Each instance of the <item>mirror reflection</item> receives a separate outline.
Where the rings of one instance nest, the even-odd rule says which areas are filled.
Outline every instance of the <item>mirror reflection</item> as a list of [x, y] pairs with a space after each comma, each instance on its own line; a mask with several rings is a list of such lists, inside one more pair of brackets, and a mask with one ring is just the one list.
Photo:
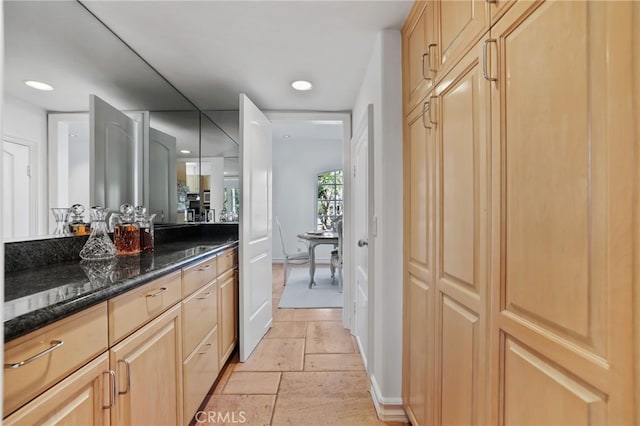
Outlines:
[[[101, 204], [113, 209], [123, 202], [146, 205], [150, 213], [156, 213], [156, 223], [184, 223], [190, 209], [198, 210], [191, 220], [204, 220], [205, 210], [216, 210], [216, 221], [223, 207], [225, 156], [237, 156], [237, 145], [231, 135], [213, 122], [208, 114], [203, 121], [197, 108], [106, 28], [78, 2], [31, 1], [27, 2], [6, 2], [4, 6], [5, 58], [3, 121], [3, 237], [7, 240], [28, 239], [53, 233], [56, 224], [50, 209], [81, 203], [88, 212], [90, 205]], [[200, 164], [200, 121], [205, 122], [202, 131], [207, 166]], [[42, 91], [26, 85], [31, 80], [47, 83], [54, 90]], [[93, 94], [99, 101], [89, 101]], [[205, 207], [205, 188], [208, 202]]]

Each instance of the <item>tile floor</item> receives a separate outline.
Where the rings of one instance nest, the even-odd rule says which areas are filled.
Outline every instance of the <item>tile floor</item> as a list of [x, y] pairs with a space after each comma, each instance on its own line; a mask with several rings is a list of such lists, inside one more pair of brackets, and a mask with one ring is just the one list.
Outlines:
[[292, 425], [329, 425], [334, 426], [379, 425], [386, 424], [378, 420], [369, 392], [370, 386], [354, 338], [341, 326], [342, 309], [277, 309], [283, 289], [282, 265], [273, 265], [273, 326], [246, 363], [238, 363], [237, 356], [229, 362], [200, 415], [197, 424]]

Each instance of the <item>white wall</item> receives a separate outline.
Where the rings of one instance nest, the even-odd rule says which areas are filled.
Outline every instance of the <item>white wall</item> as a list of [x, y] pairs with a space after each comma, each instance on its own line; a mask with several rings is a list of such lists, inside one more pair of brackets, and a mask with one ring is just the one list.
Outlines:
[[37, 222], [37, 233], [40, 235], [48, 233], [48, 202], [47, 195], [48, 191], [47, 174], [47, 112], [43, 109], [32, 105], [12, 96], [5, 94], [3, 101], [3, 119], [2, 135], [33, 142], [36, 146], [36, 162], [31, 173], [36, 175], [36, 179], [37, 209], [38, 213]]
[[357, 129], [369, 103], [374, 105], [374, 116], [373, 167], [374, 203], [374, 214], [377, 218], [377, 237], [370, 234], [369, 239], [375, 250], [374, 260], [369, 262], [374, 267], [369, 295], [370, 342], [369, 370], [375, 395], [380, 404], [401, 405], [402, 350], [402, 235], [403, 231], [402, 216], [402, 109], [401, 74], [401, 36], [398, 30], [385, 30], [380, 33], [376, 41], [366, 73], [353, 108], [353, 128]]
[[[287, 251], [292, 252], [305, 249], [304, 244], [298, 241], [297, 234], [316, 228], [315, 221], [315, 207], [317, 191], [316, 187], [318, 174], [329, 170], [342, 169], [342, 140], [303, 141], [292, 138], [285, 141], [273, 140], [273, 170], [272, 174], [273, 190], [273, 218], [277, 217], [282, 225]], [[273, 260], [277, 262], [283, 261], [282, 248], [274, 218], [273, 239]], [[321, 245], [316, 248], [316, 259], [320, 262], [329, 262], [331, 246]]]

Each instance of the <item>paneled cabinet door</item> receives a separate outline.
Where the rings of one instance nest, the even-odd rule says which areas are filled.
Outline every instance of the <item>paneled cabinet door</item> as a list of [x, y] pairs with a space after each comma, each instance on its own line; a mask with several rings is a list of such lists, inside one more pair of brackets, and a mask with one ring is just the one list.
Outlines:
[[179, 425], [183, 424], [182, 373], [181, 308], [178, 304], [121, 342], [110, 350], [110, 365], [117, 375], [117, 400], [112, 410], [111, 420], [113, 425]]
[[221, 368], [232, 352], [237, 341], [237, 312], [238, 300], [237, 269], [231, 269], [219, 277], [219, 298], [218, 296], [219, 305], [218, 309], [219, 315], [219, 361]]
[[436, 281], [435, 312], [436, 348], [435, 371], [435, 424], [485, 424], [486, 369], [488, 354], [488, 248], [489, 162], [490, 90], [489, 83], [483, 76], [482, 62], [483, 44], [479, 41], [436, 86], [436, 95], [430, 99], [431, 106], [428, 121], [432, 123], [435, 135], [436, 155], [436, 188], [435, 265]]
[[434, 57], [438, 73], [437, 82], [467, 51], [489, 30], [490, 23], [488, 3], [484, 0], [445, 0], [437, 2], [436, 16], [437, 40], [433, 42], [437, 44], [437, 57]]
[[404, 185], [405, 191], [404, 228], [404, 261], [403, 360], [403, 404], [413, 425], [433, 425], [434, 351], [434, 308], [435, 294], [433, 278], [434, 266], [433, 256], [434, 228], [434, 134], [432, 126], [428, 121], [429, 102], [427, 98], [411, 112], [405, 124], [404, 149]]
[[109, 369], [109, 356], [105, 353], [94, 360], [3, 420], [4, 425], [84, 425], [105, 426], [110, 424], [109, 417], [109, 408], [114, 401], [113, 390], [115, 386], [115, 381]]
[[437, 59], [433, 57], [436, 53], [435, 49], [434, 12], [435, 4], [433, 0], [416, 2], [402, 31], [403, 61], [403, 91], [405, 103], [405, 115], [409, 112], [426, 94], [433, 86], [434, 80], [434, 72], [437, 65]]
[[502, 380], [493, 382], [491, 424], [577, 424], [614, 425], [633, 424], [633, 384], [632, 225], [634, 182], [633, 112], [629, 92], [632, 85], [631, 67], [632, 13], [633, 2], [561, 1], [536, 2], [520, 1], [514, 4], [491, 30], [490, 56], [498, 59], [491, 76], [498, 80], [492, 84], [493, 210], [493, 289], [492, 370]]

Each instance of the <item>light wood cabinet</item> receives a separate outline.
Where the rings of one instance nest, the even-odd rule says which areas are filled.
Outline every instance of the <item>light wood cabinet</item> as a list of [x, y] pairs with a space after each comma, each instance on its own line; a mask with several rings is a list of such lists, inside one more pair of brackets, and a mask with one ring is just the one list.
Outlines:
[[217, 260], [216, 256], [211, 256], [191, 266], [182, 269], [182, 298], [186, 297], [204, 285], [216, 279]]
[[106, 426], [110, 425], [109, 409], [113, 402], [115, 385], [113, 376], [110, 374], [108, 354], [104, 353], [56, 385], [3, 420], [4, 425], [85, 425]]
[[182, 373], [181, 305], [179, 303], [109, 350], [110, 364], [117, 376], [117, 402], [111, 410], [111, 422], [115, 425], [139, 425], [143, 424], [164, 425], [181, 425], [183, 420]]
[[[7, 343], [4, 350], [4, 417], [67, 376], [107, 349], [107, 304], [102, 303]], [[13, 368], [6, 366], [13, 364]], [[43, 355], [36, 358], [39, 353]]]
[[205, 397], [215, 381], [222, 365], [218, 359], [219, 350], [218, 345], [218, 327], [216, 326], [208, 333], [198, 346], [185, 360], [183, 364], [184, 382], [184, 424], [188, 425]]
[[403, 62], [405, 69], [403, 76], [403, 91], [406, 101], [405, 116], [410, 110], [433, 87], [436, 67], [437, 67], [436, 49], [437, 45], [435, 39], [434, 18], [435, 0], [416, 2], [407, 20], [402, 35], [403, 42], [402, 49]]
[[237, 327], [238, 301], [238, 290], [237, 271], [234, 269], [230, 269], [218, 278], [218, 300], [219, 304], [218, 308], [219, 318], [218, 322], [219, 326], [219, 362], [222, 367], [233, 351], [237, 342], [238, 331]]
[[[436, 9], [440, 37], [442, 58], [433, 89], [418, 101], [407, 95], [411, 87], [405, 87], [404, 184], [405, 197], [404, 228], [403, 400], [409, 418], [415, 425], [444, 424], [593, 424], [604, 425], [635, 424], [640, 419], [634, 418], [633, 321], [640, 307], [633, 305], [633, 257], [638, 249], [633, 233], [634, 200], [639, 198], [637, 183], [638, 158], [634, 138], [634, 101], [632, 96], [633, 2], [537, 2], [521, 0], [487, 5], [471, 2], [438, 2]], [[476, 23], [453, 11], [462, 6], [484, 8]], [[404, 85], [411, 71], [404, 59]]]
[[181, 300], [181, 279], [180, 270], [164, 276], [108, 301], [109, 311], [109, 344], [114, 344], [138, 328]]
[[199, 290], [183, 301], [183, 353], [185, 357], [189, 355], [209, 332], [218, 324], [218, 285], [215, 280]]
[[231, 354], [237, 342], [237, 249], [229, 249], [216, 256], [211, 256], [185, 269], [168, 274], [121, 295], [5, 344], [4, 392], [4, 422], [8, 424], [58, 424], [131, 425], [135, 424], [174, 425], [188, 424], [215, 381], [221, 367]]
[[[517, 1], [491, 29], [490, 55], [494, 60], [491, 90], [493, 187], [492, 286], [493, 321], [491, 326], [493, 370], [504, 380], [493, 382], [491, 407], [502, 407], [502, 413], [494, 409], [491, 422], [514, 424], [633, 424], [633, 348], [632, 319], [635, 315], [632, 304], [634, 251], [632, 238], [634, 198], [638, 193], [633, 135], [632, 80], [631, 68], [633, 23], [632, 2], [541, 2]], [[532, 398], [538, 399], [545, 410], [522, 410]]]

